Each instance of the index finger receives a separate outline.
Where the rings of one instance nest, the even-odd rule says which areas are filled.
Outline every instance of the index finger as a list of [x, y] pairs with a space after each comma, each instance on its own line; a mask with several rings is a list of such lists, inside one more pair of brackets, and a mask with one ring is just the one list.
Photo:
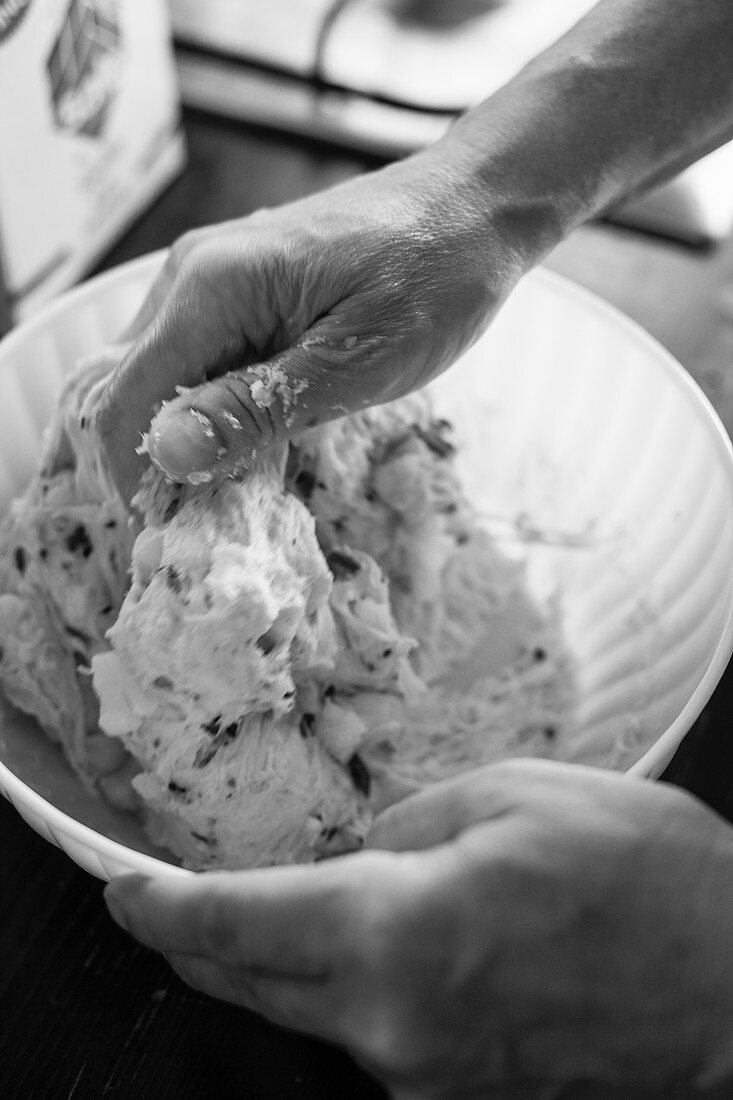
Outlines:
[[192, 252], [195, 247], [208, 240], [225, 236], [236, 225], [233, 221], [213, 224], [190, 230], [177, 239], [168, 250], [160, 269], [154, 278], [137, 312], [122, 334], [121, 340], [131, 341], [138, 338], [152, 322], [163, 305], [172, 287], [183, 260]]
[[306, 977], [325, 977], [332, 973], [344, 934], [359, 916], [366, 884], [382, 874], [376, 864], [386, 864], [385, 857], [375, 854], [347, 856], [315, 865], [268, 868], [239, 872], [211, 872], [185, 878], [150, 878], [140, 875], [124, 875], [113, 880], [105, 890], [105, 899], [113, 918], [144, 944], [159, 951], [207, 957], [228, 964], [258, 968], [278, 974]]

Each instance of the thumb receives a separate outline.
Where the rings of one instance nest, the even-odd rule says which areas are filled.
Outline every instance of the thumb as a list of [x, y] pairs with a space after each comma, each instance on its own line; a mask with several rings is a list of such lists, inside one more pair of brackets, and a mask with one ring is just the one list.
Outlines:
[[171, 480], [195, 483], [248, 468], [256, 461], [259, 453], [287, 436], [323, 419], [324, 396], [307, 393], [314, 366], [299, 362], [298, 348], [258, 364], [235, 369], [192, 388], [177, 386], [177, 397], [164, 403], [149, 427], [148, 450], [152, 460]]
[[227, 278], [224, 266], [216, 272], [217, 284], [195, 279], [184, 269], [153, 322], [133, 344], [102, 396], [94, 420], [120, 491], [128, 501], [134, 494], [147, 463], [140, 453], [141, 438], [148, 430], [147, 447], [152, 460], [171, 480], [197, 482], [249, 468], [261, 450], [318, 423], [395, 396], [406, 385], [390, 356], [390, 343], [367, 322], [359, 326], [358, 318], [371, 312], [340, 306], [321, 317], [283, 350], [260, 362], [256, 346], [243, 335], [241, 321], [227, 305], [228, 298], [217, 280]]
[[382, 373], [374, 366], [386, 356], [370, 337], [349, 332], [348, 323], [336, 312], [318, 321], [292, 346], [265, 361], [235, 369], [191, 389], [178, 388], [178, 396], [164, 404], [151, 423], [148, 444], [150, 458], [170, 479], [195, 483], [250, 468], [262, 450], [315, 425], [343, 415], [387, 396], [380, 379], [377, 394], [368, 392]]

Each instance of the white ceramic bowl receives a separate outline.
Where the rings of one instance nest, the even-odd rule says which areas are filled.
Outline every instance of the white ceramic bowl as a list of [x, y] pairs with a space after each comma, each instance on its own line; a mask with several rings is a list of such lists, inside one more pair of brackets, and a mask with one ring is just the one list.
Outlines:
[[[580, 706], [572, 759], [654, 778], [659, 775], [713, 691], [733, 649], [733, 454], [726, 434], [710, 404], [684, 370], [641, 329], [591, 294], [542, 269], [524, 279], [486, 335], [433, 386], [439, 410], [454, 419], [466, 441], [460, 459], [464, 481], [490, 527], [510, 551], [526, 559], [532, 586], [561, 600], [568, 639], [579, 668]], [[139, 304], [163, 257], [157, 253], [107, 273], [66, 294], [0, 343], [0, 512], [23, 487], [37, 463], [40, 436], [56, 400], [64, 375], [77, 358], [116, 338]], [[86, 793], [36, 727], [0, 701], [0, 787], [29, 824], [90, 872], [104, 878], [127, 868], [186, 875], [148, 847], [137, 823]]]

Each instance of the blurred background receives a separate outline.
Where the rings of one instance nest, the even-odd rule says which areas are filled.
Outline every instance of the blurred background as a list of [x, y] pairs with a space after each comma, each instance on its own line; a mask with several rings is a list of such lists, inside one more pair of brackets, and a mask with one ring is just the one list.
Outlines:
[[[457, 114], [489, 95], [593, 6], [593, 0], [145, 0], [0, 0], [0, 103], [14, 105], [0, 114], [0, 332], [93, 269], [109, 248], [182, 170], [186, 159], [180, 106], [324, 143], [379, 160], [402, 156], [440, 137]], [[668, 184], [612, 212], [614, 221], [697, 246], [726, 239], [733, 227], [733, 147], [723, 147]]]

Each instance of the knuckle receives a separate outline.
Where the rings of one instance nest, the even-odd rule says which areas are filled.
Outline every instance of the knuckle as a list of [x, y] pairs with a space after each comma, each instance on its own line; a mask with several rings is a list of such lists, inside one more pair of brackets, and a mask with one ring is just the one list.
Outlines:
[[362, 962], [372, 974], [379, 974], [389, 988], [400, 979], [411, 944], [420, 924], [421, 894], [410, 873], [407, 858], [395, 859], [380, 859], [382, 866], [374, 890], [365, 889], [360, 900], [357, 921], [357, 938]]
[[189, 230], [176, 239], [171, 247], [168, 254], [167, 263], [174, 272], [178, 271], [181, 266], [186, 259], [197, 247], [201, 239], [201, 232], [198, 230]]
[[211, 281], [211, 265], [208, 258], [216, 249], [214, 242], [209, 242], [197, 235], [197, 231], [192, 231], [175, 241], [169, 252], [164, 269], [164, 277], [168, 285], [177, 289], [178, 293], [184, 292], [190, 294], [195, 292], [199, 284], [205, 280]]
[[261, 206], [249, 213], [243, 221], [242, 225], [244, 229], [249, 230], [269, 227], [272, 219], [272, 208], [265, 206]]
[[385, 1070], [396, 1070], [402, 1068], [404, 1050], [401, 1014], [395, 1011], [393, 1006], [381, 1002], [367, 1013], [361, 1025], [361, 1048], [365, 1056]]
[[206, 957], [236, 962], [240, 946], [240, 926], [238, 910], [235, 899], [229, 893], [221, 891], [210, 891], [205, 896], [201, 905], [199, 924], [199, 938], [202, 954]]
[[185, 954], [169, 952], [165, 956], [169, 965], [179, 978], [191, 988], [201, 992], [206, 992], [206, 983], [202, 972], [201, 961]]
[[271, 440], [278, 434], [281, 420], [283, 416], [282, 399], [275, 393], [269, 394], [266, 400], [258, 400], [259, 389], [264, 383], [237, 371], [224, 375], [217, 389], [221, 398], [219, 415], [220, 427], [224, 430], [228, 429], [226, 434], [230, 436], [238, 430], [224, 413], [229, 413], [241, 427], [264, 442]]
[[178, 296], [187, 312], [197, 312], [203, 319], [208, 316], [217, 318], [217, 323], [222, 324], [230, 335], [240, 330], [242, 321], [242, 301], [241, 288], [242, 270], [230, 246], [226, 241], [216, 238], [204, 238], [182, 255], [175, 274], [174, 281]]
[[483, 770], [483, 775], [480, 775], [476, 778], [491, 778], [492, 776], [505, 783], [521, 783], [524, 772], [524, 761], [520, 759], [507, 758], [485, 766]]
[[182, 255], [177, 263], [174, 278], [174, 285], [179, 289], [185, 287], [188, 293], [195, 289], [202, 275], [203, 268], [202, 261], [202, 248], [193, 248]]
[[201, 276], [212, 278], [218, 274], [229, 254], [228, 245], [225, 239], [217, 238], [202, 238], [192, 242], [182, 259], [183, 270], [195, 271]]
[[418, 1073], [428, 1059], [422, 1028], [413, 1020], [409, 1007], [393, 997], [388, 999], [382, 998], [363, 1007], [355, 1026], [352, 1030], [355, 1037], [350, 1044], [353, 1051], [367, 1062], [388, 1076], [399, 1076]]
[[536, 786], [536, 777], [525, 766], [524, 759], [507, 759], [485, 765], [479, 768], [462, 782], [456, 784], [455, 792], [459, 800], [464, 797], [470, 808], [479, 818], [485, 816], [486, 810], [498, 801], [507, 807], [519, 805], [526, 800], [526, 795], [529, 785]]

